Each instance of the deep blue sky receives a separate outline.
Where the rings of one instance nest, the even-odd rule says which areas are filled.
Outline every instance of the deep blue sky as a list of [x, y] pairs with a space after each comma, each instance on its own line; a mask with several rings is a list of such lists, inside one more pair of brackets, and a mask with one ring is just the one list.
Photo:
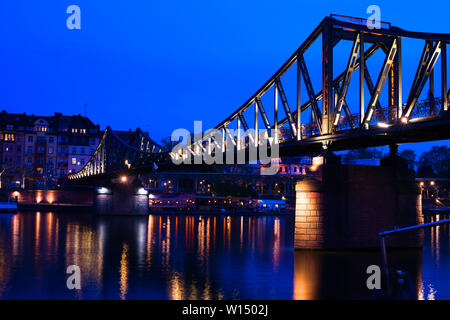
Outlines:
[[[382, 19], [402, 28], [421, 31], [450, 33], [450, 4], [446, 1], [367, 1], [213, 1], [118, 1], [76, 0], [0, 1], [0, 108], [12, 112], [47, 115], [57, 111], [67, 114], [84, 114], [84, 105], [87, 104], [87, 115], [102, 126], [111, 125], [114, 129], [143, 128], [158, 140], [171, 134], [172, 130], [180, 127], [192, 129], [193, 120], [203, 120], [206, 127], [214, 126], [240, 105], [273, 74], [303, 41], [323, 18], [331, 13], [353, 16], [366, 17], [366, 7], [372, 3], [381, 6]], [[66, 8], [72, 4], [80, 5], [82, 18], [82, 30], [67, 30], [66, 25]], [[416, 146], [418, 153], [428, 147]], [[422, 48], [417, 47], [417, 56]]]

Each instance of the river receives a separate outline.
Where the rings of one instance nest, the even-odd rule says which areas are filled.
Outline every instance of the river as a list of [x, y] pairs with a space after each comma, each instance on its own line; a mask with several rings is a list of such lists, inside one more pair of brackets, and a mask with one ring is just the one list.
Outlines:
[[[179, 215], [152, 215], [139, 217], [113, 216], [95, 216], [85, 213], [20, 212], [19, 214], [0, 214], [0, 299], [370, 299], [375, 297], [374, 292], [366, 288], [367, 266], [380, 263], [379, 251], [363, 251], [317, 252], [293, 250], [293, 217], [288, 215], [273, 216]], [[400, 297], [419, 299], [450, 299], [450, 239], [449, 226], [445, 225], [426, 230], [423, 250], [389, 251], [390, 266], [405, 274], [406, 283]], [[66, 270], [69, 265], [79, 266], [81, 274], [81, 289], [68, 290], [66, 283], [68, 276]]]

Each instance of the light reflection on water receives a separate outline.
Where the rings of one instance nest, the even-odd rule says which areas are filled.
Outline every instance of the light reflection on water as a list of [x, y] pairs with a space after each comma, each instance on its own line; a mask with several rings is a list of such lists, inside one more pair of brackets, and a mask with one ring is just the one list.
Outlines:
[[[419, 287], [419, 297], [426, 300], [445, 299], [450, 299], [450, 226], [448, 223], [443, 225], [437, 226], [428, 230], [426, 234], [423, 253], [422, 278], [422, 282]], [[438, 215], [432, 218], [430, 217], [425, 219], [425, 222], [432, 222], [450, 218], [448, 215]]]
[[[293, 252], [293, 217], [289, 216], [153, 215], [142, 217], [98, 217], [87, 214], [41, 213], [0, 214], [0, 298], [5, 299], [294, 299], [372, 298], [372, 292], [368, 291], [365, 285], [367, 277], [365, 270], [369, 264], [379, 264], [379, 252]], [[450, 277], [447, 272], [450, 266], [450, 238], [448, 226], [442, 226], [427, 231], [424, 252], [391, 252], [389, 258], [393, 267], [406, 271], [413, 284], [412, 294], [407, 297], [427, 299], [450, 299]], [[67, 290], [66, 285], [66, 267], [73, 264], [78, 265], [82, 271], [81, 290]]]
[[[0, 298], [39, 299], [55, 298], [61, 299], [211, 299], [264, 297], [271, 299], [281, 298], [288, 299], [292, 297], [292, 271], [293, 257], [290, 216], [262, 216], [258, 217], [240, 216], [209, 216], [153, 215], [142, 217], [98, 217], [87, 214], [79, 215], [37, 212], [0, 216]], [[66, 267], [74, 264], [80, 267], [82, 274], [81, 289], [73, 291], [66, 289]]]

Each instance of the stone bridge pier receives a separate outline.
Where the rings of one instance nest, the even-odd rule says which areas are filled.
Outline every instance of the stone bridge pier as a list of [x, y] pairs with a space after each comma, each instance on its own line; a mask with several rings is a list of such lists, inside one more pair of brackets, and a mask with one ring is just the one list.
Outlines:
[[140, 181], [135, 177], [121, 177], [114, 179], [104, 186], [97, 188], [94, 197], [94, 213], [101, 215], [147, 215], [149, 212], [149, 206], [148, 193], [141, 185]]
[[[326, 250], [360, 248], [379, 248], [378, 233], [398, 227], [407, 226], [423, 223], [423, 218], [421, 210], [421, 196], [415, 181], [414, 173], [408, 169], [407, 161], [394, 153], [381, 160], [381, 166], [342, 165], [339, 157], [332, 154], [325, 157], [321, 172], [317, 178], [312, 178], [297, 182], [296, 187], [295, 232], [295, 249], [313, 249]], [[387, 245], [391, 247], [421, 247], [423, 240], [423, 231], [418, 231], [387, 237]]]

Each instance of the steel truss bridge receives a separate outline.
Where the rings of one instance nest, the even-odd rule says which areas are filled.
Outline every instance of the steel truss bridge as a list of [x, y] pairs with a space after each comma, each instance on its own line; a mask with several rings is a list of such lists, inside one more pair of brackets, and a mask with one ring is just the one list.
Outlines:
[[110, 176], [125, 171], [142, 170], [150, 168], [156, 169], [156, 163], [163, 163], [171, 160], [168, 153], [163, 151], [162, 147], [151, 139], [139, 129], [133, 132], [126, 133], [115, 132], [109, 127], [107, 127], [100, 142], [91, 158], [79, 172], [69, 175], [69, 180], [78, 180], [93, 177]]
[[[91, 159], [80, 172], [68, 176], [73, 180], [125, 170], [139, 170], [170, 159], [183, 159], [203, 153], [238, 152], [263, 145], [273, 148], [276, 143], [281, 156], [321, 153], [325, 149], [333, 151], [415, 142], [450, 139], [449, 94], [447, 80], [447, 45], [450, 40], [450, 34], [413, 32], [394, 27], [387, 23], [382, 23], [380, 29], [368, 29], [366, 20], [333, 15], [323, 20], [279, 70], [242, 105], [214, 128], [180, 147], [174, 152], [155, 150], [149, 139], [137, 131], [133, 141], [123, 141], [108, 129]], [[407, 91], [403, 81], [406, 68], [402, 64], [402, 50], [417, 50], [401, 46], [404, 39], [411, 39], [421, 43], [423, 52], [417, 52], [418, 60], [408, 70], [417, 70]], [[321, 54], [320, 88], [314, 87], [306, 56], [318, 44]], [[294, 102], [288, 99], [284, 76], [293, 73]], [[375, 77], [373, 68], [369, 73], [367, 62], [376, 55], [380, 56], [381, 51], [382, 62]], [[351, 48], [347, 56], [334, 54], [340, 43], [351, 43]], [[435, 92], [435, 68], [438, 64], [440, 71], [436, 78], [440, 88]], [[429, 95], [426, 99], [419, 100], [427, 82]], [[350, 96], [359, 97], [359, 104], [346, 103]], [[342, 65], [346, 67], [335, 77], [333, 68]], [[387, 95], [386, 103], [382, 105], [382, 92]], [[307, 96], [302, 98], [302, 87]], [[345, 63], [338, 63], [339, 58], [344, 59]], [[357, 86], [350, 86], [353, 76], [353, 81]]]

